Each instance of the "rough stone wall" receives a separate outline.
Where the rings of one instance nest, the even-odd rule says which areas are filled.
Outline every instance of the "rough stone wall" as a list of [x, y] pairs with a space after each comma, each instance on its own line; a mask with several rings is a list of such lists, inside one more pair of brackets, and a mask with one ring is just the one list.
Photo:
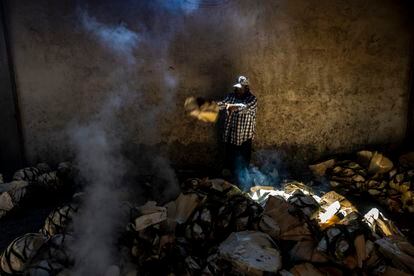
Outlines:
[[[54, 161], [70, 157], [70, 147], [67, 142], [65, 128], [75, 121], [86, 122], [98, 113], [101, 106], [110, 96], [128, 93], [128, 99], [118, 116], [124, 127], [120, 135], [128, 146], [126, 151], [132, 156], [138, 156], [143, 144], [163, 148], [169, 153], [171, 161], [178, 166], [207, 165], [217, 158], [217, 127], [195, 121], [185, 116], [181, 108], [186, 96], [195, 95], [218, 99], [228, 92], [237, 75], [244, 74], [251, 78], [251, 86], [259, 101], [255, 149], [274, 149], [286, 151], [293, 158], [317, 158], [324, 154], [347, 151], [369, 144], [397, 143], [403, 140], [406, 128], [410, 39], [409, 18], [403, 1], [385, 0], [354, 1], [336, 0], [310, 1], [303, 0], [228, 1], [200, 0], [200, 7], [195, 0], [180, 1], [194, 9], [186, 12], [170, 7], [159, 8], [138, 2], [158, 2], [154, 1], [82, 1], [8, 0], [14, 62], [27, 157], [32, 163], [39, 160]], [[102, 24], [124, 26], [145, 37], [145, 42], [132, 50], [137, 61], [131, 65], [98, 42], [93, 35], [81, 26], [79, 12], [84, 10]]]

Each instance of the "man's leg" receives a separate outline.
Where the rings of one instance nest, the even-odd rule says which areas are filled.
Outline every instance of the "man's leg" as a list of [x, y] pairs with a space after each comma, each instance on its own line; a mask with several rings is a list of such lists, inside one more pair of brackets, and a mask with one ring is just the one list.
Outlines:
[[225, 179], [230, 180], [230, 176], [234, 176], [235, 168], [235, 158], [236, 160], [235, 151], [234, 145], [233, 145], [229, 143], [225, 143], [224, 148], [224, 167], [223, 165], [222, 175]]
[[237, 156], [237, 183], [240, 188], [245, 191], [247, 191], [252, 185], [252, 180], [249, 171], [249, 167], [251, 156], [251, 155], [252, 139], [248, 140], [243, 143], [238, 147]]
[[246, 140], [241, 146], [241, 152], [245, 166], [248, 168], [251, 160], [252, 144], [252, 139], [248, 139], [250, 140]]

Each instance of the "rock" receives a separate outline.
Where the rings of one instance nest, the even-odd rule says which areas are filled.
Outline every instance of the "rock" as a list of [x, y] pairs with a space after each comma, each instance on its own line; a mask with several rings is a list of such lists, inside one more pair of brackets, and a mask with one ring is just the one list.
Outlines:
[[28, 185], [27, 181], [23, 181], [19, 180], [20, 181], [14, 181], [7, 183], [2, 183], [0, 186], [0, 218], [7, 214], [7, 213], [18, 205], [23, 199], [26, 194], [26, 189]]
[[358, 163], [354, 162], [351, 162], [346, 165], [347, 167], [348, 168], [352, 170], [361, 170], [362, 168]]
[[220, 257], [232, 263], [233, 267], [240, 273], [245, 273], [249, 275], [263, 275], [263, 273], [276, 273], [282, 268], [282, 261], [280, 253], [276, 245], [268, 235], [262, 232], [248, 231], [241, 232], [236, 232], [231, 234], [224, 242], [220, 244], [218, 251]]
[[76, 173], [77, 171], [73, 164], [69, 162], [62, 162], [60, 163], [59, 163], [56, 172], [57, 170], [57, 175], [60, 181], [63, 185], [68, 186], [71, 184], [74, 184], [73, 181], [76, 177]]
[[57, 175], [57, 171], [51, 171], [53, 172], [44, 173], [38, 176], [35, 185], [49, 191], [53, 191], [55, 192], [62, 188], [63, 184]]
[[357, 162], [363, 166], [363, 167], [368, 168], [368, 167], [373, 156], [374, 155], [373, 152], [365, 150], [357, 152]]
[[328, 169], [332, 168], [335, 164], [335, 159], [330, 159], [328, 160], [314, 165], [310, 165], [309, 168], [311, 170], [315, 177], [320, 177], [325, 176], [327, 169]]
[[356, 269], [358, 265], [358, 261], [356, 257], [353, 255], [347, 255], [347, 256], [343, 258], [342, 262], [345, 267], [352, 271]]
[[280, 270], [278, 274], [281, 276], [292, 276], [294, 275], [290, 272], [284, 269], [282, 270]]
[[398, 236], [403, 237], [403, 235], [399, 229], [395, 226], [393, 222], [387, 219], [377, 208], [374, 208], [364, 215], [364, 220], [368, 225], [374, 233], [375, 233], [381, 237], [394, 236]]
[[340, 186], [341, 184], [339, 182], [335, 181], [329, 181], [330, 185], [332, 188], [336, 188]]
[[363, 176], [356, 174], [358, 175], [355, 175], [352, 177], [352, 181], [355, 182], [365, 182], [365, 178]]
[[387, 238], [387, 237], [374, 241], [379, 246], [379, 250], [386, 258], [390, 259], [395, 266], [402, 269], [406, 272], [414, 273], [414, 257], [401, 250], [399, 246], [399, 240], [395, 239]]
[[414, 256], [414, 246], [409, 242], [403, 239], [399, 239], [401, 240], [398, 240], [398, 246], [402, 251], [411, 256]]
[[302, 190], [296, 190], [288, 199], [288, 203], [289, 203], [297, 209], [304, 215], [309, 218], [311, 218], [315, 212], [319, 209], [319, 205], [315, 198], [309, 194], [305, 195]]
[[346, 199], [345, 197], [341, 195], [334, 191], [330, 191], [326, 193], [321, 197], [321, 205], [325, 205], [328, 206], [335, 202], [336, 201], [340, 202]]
[[39, 175], [40, 176], [42, 174], [48, 172], [43, 170], [44, 168], [41, 167], [40, 169], [36, 167], [26, 167], [15, 172], [13, 176], [13, 180], [21, 180], [26, 181], [30, 184], [32, 184], [36, 182]]
[[71, 270], [67, 269], [64, 269], [64, 270], [58, 273], [57, 276], [72, 276]]
[[378, 190], [374, 189], [368, 189], [368, 193], [373, 196], [377, 196], [381, 194], [382, 194], [382, 192]]
[[323, 210], [326, 210], [333, 204], [337, 201], [340, 205], [340, 211], [345, 215], [353, 213], [351, 212], [356, 212], [357, 210], [349, 200], [348, 200], [343, 196], [339, 194], [334, 191], [330, 191], [322, 196], [319, 202]]
[[341, 208], [339, 201], [336, 201], [329, 205], [324, 212], [319, 213], [319, 220], [321, 226], [322, 224], [324, 228], [332, 224], [334, 216], [336, 215]]
[[33, 259], [31, 259], [26, 270], [27, 275], [56, 275], [65, 269], [73, 261], [69, 254], [69, 244], [73, 243], [73, 237], [69, 235], [58, 234], [48, 239], [44, 245], [40, 248], [36, 254]]
[[6, 212], [10, 211], [14, 206], [12, 198], [9, 193], [5, 192], [4, 192], [0, 194], [0, 217], [5, 214], [6, 214]]
[[324, 274], [317, 269], [310, 263], [302, 263], [304, 264], [299, 264], [294, 266], [290, 271], [294, 276], [322, 276], [326, 275]]
[[241, 193], [240, 189], [236, 186], [222, 179], [208, 179], [210, 180], [206, 180], [202, 185], [210, 187], [210, 189], [216, 190], [216, 191], [228, 193], [229, 195], [240, 194], [242, 194]]
[[386, 266], [384, 272], [380, 275], [383, 276], [408, 276], [412, 275], [411, 273], [407, 273], [396, 268], [390, 266]]
[[279, 238], [280, 234], [280, 228], [276, 221], [273, 218], [266, 214], [264, 214], [261, 219], [259, 224], [259, 228], [262, 232], [266, 233], [275, 240], [276, 240]]
[[253, 200], [257, 202], [262, 206], [264, 207], [266, 205], [267, 199], [271, 196], [279, 196], [283, 197], [287, 199], [290, 195], [285, 193], [286, 192], [278, 190], [271, 186], [254, 186], [250, 188], [250, 192], [248, 194]]
[[404, 154], [399, 157], [399, 164], [405, 167], [412, 168], [414, 168], [414, 152], [411, 152]]
[[329, 258], [337, 263], [352, 269], [356, 268], [360, 264], [358, 263], [359, 259], [362, 267], [362, 262], [366, 259], [366, 252], [365, 235], [369, 236], [369, 230], [363, 222], [361, 222], [361, 216], [357, 213], [354, 212], [345, 216], [344, 218], [339, 220], [327, 228], [322, 232], [323, 236], [320, 240], [317, 247], [319, 251], [324, 252]]
[[343, 276], [344, 274], [344, 272], [338, 268], [334, 267], [326, 266], [328, 267], [318, 267], [318, 270], [324, 274], [324, 275], [331, 276]]
[[51, 170], [50, 166], [46, 163], [38, 163], [36, 166], [36, 168], [40, 170], [41, 173], [46, 173], [51, 171]]
[[414, 200], [414, 193], [410, 191], [406, 191], [408, 192], [404, 192], [401, 196], [401, 201], [403, 204], [404, 209], [409, 209], [410, 206], [413, 206]]
[[328, 259], [326, 255], [316, 249], [318, 244], [314, 241], [310, 241], [312, 240], [307, 241], [305, 240], [306, 241], [301, 241], [297, 242], [295, 246], [293, 247], [289, 253], [290, 256], [293, 262], [304, 262], [323, 263], [328, 261]]
[[296, 181], [291, 181], [283, 183], [283, 189], [285, 193], [290, 195], [294, 193], [298, 190], [302, 191], [305, 195], [313, 195], [314, 193], [314, 192], [311, 187], [308, 186], [300, 182]]
[[[296, 217], [289, 213], [289, 209], [292, 209], [292, 207], [286, 200], [281, 197], [270, 196], [265, 207], [263, 214], [269, 217], [274, 220], [275, 224], [279, 225], [280, 231], [279, 239], [286, 240], [312, 240], [312, 235], [308, 227], [308, 225], [299, 218]], [[268, 232], [273, 235], [273, 231]]]
[[386, 173], [392, 170], [393, 166], [393, 162], [389, 159], [381, 154], [377, 152], [375, 152], [371, 160], [368, 168], [368, 172], [371, 174], [381, 174]]
[[339, 217], [345, 217], [357, 211], [357, 209], [343, 196], [333, 191], [330, 191], [322, 196], [320, 202], [321, 207], [318, 214], [319, 224], [320, 228], [323, 229], [327, 228], [339, 222], [342, 219]]
[[358, 267], [362, 269], [363, 263], [367, 257], [366, 252], [366, 248], [365, 239], [364, 235], [359, 235], [355, 238], [354, 243], [354, 245], [357, 256], [358, 263]]
[[167, 219], [167, 211], [166, 207], [162, 207], [156, 206], [156, 202], [150, 201], [144, 205], [138, 208], [137, 209], [140, 215], [135, 219], [135, 222], [134, 227], [135, 231], [139, 231], [144, 229], [152, 225], [157, 224]]
[[3, 253], [0, 258], [0, 272], [8, 274], [22, 274], [25, 270], [27, 266], [29, 261], [35, 256], [40, 248], [44, 245], [46, 241], [45, 237], [41, 234], [37, 233], [29, 233], [24, 235], [13, 240], [7, 248]]
[[185, 261], [187, 268], [187, 269], [190, 273], [190, 275], [196, 275], [200, 273], [201, 269], [200, 265], [198, 263], [194, 257], [190, 256], [186, 257]]
[[53, 268], [47, 260], [42, 260], [36, 264], [36, 267], [33, 267], [26, 269], [27, 273], [25, 274], [32, 276], [51, 276], [56, 275]]
[[48, 216], [45, 221], [45, 223], [41, 231], [45, 236], [51, 237], [57, 234], [59, 234], [71, 232], [71, 228], [69, 227], [72, 222], [74, 216], [78, 211], [79, 206], [75, 203], [71, 203], [59, 208], [54, 209]]
[[[262, 211], [262, 207], [255, 202], [246, 195], [241, 193], [234, 194], [230, 196], [226, 193], [218, 193], [212, 189], [211, 192], [195, 211], [191, 218], [185, 227], [185, 237], [190, 241], [197, 244], [197, 246], [207, 246], [216, 241], [221, 241], [226, 238], [231, 232], [257, 229], [261, 217]], [[233, 190], [230, 186], [230, 192]]]
[[175, 213], [175, 218], [176, 222], [181, 224], [186, 222], [191, 215], [203, 199], [202, 197], [195, 193], [190, 193], [192, 194], [180, 194], [178, 198], [175, 201], [176, 208]]
[[353, 183], [352, 175], [344, 177], [340, 176], [333, 175], [332, 177], [331, 175], [331, 179], [342, 184], [346, 184], [349, 185]]

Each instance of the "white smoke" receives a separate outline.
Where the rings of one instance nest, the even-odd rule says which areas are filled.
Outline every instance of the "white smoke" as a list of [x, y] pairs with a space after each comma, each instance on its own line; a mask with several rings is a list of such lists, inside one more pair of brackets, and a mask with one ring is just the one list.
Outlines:
[[191, 14], [199, 9], [201, 0], [167, 0], [169, 1], [161, 0], [157, 0], [157, 4], [161, 7], [162, 7], [174, 12], [178, 12], [187, 14]]
[[112, 53], [124, 59], [124, 61], [129, 63], [134, 64], [136, 60], [134, 55], [134, 51], [140, 41], [140, 37], [139, 34], [126, 27], [125, 24], [121, 24], [112, 26], [106, 25], [100, 22], [98, 22], [96, 18], [89, 16], [88, 12], [84, 11], [80, 11], [80, 17], [82, 26], [86, 31], [91, 33], [100, 43], [102, 45], [112, 50]]
[[240, 187], [243, 191], [249, 191], [251, 187], [256, 185], [261, 186], [267, 186], [280, 187], [281, 183], [281, 180], [285, 170], [282, 159], [281, 153], [275, 150], [260, 150], [254, 153], [254, 157], [256, 166], [250, 166], [246, 168], [240, 167], [236, 169], [236, 176], [239, 183]]
[[[122, 122], [118, 114], [129, 106], [135, 98], [145, 99], [145, 92], [144, 88], [139, 91], [133, 90], [128, 87], [129, 80], [132, 70], [140, 66], [148, 66], [161, 81], [160, 88], [160, 100], [152, 104], [144, 104], [142, 108], [143, 112], [136, 122], [141, 131], [144, 142], [153, 140], [156, 136], [160, 135], [159, 128], [155, 123], [158, 119], [169, 115], [175, 95], [175, 90], [178, 85], [179, 78], [166, 69], [169, 43], [174, 34], [174, 30], [160, 32], [156, 29], [142, 33], [135, 32], [125, 24], [106, 24], [99, 21], [85, 10], [77, 10], [83, 30], [95, 40], [112, 55], [118, 58], [112, 75], [108, 76], [108, 80], [113, 80], [114, 84], [124, 83], [125, 87], [120, 91], [113, 91], [107, 94], [107, 98], [97, 115], [84, 122], [72, 123], [68, 130], [69, 137], [72, 148], [76, 155], [76, 163], [86, 184], [83, 206], [79, 215], [74, 220], [74, 233], [76, 240], [71, 249], [75, 260], [75, 265], [72, 271], [74, 275], [103, 275], [109, 266], [117, 262], [116, 249], [117, 232], [118, 226], [122, 224], [122, 215], [121, 208], [123, 181], [128, 173], [128, 162], [121, 153], [123, 144], [122, 134]], [[150, 156], [150, 166], [153, 171], [164, 184], [159, 195], [166, 197], [178, 190], [178, 183], [175, 173], [166, 157], [159, 155]], [[194, 11], [198, 6], [197, 1], [192, 1], [189, 7], [185, 1], [161, 1], [160, 8], [177, 11], [187, 14]], [[157, 60], [147, 60], [148, 56], [140, 56], [140, 47], [153, 50]], [[138, 81], [145, 86], [146, 79]], [[143, 63], [136, 64], [139, 58]]]
[[117, 125], [116, 113], [123, 104], [123, 100], [118, 97], [113, 97], [103, 105], [101, 112], [87, 123], [75, 125], [69, 128], [69, 135], [73, 148], [76, 152], [76, 163], [83, 178], [87, 184], [83, 201], [82, 211], [74, 220], [74, 228], [76, 240], [72, 246], [72, 252], [75, 259], [74, 275], [103, 275], [109, 265], [116, 259], [112, 250], [116, 241], [116, 226], [122, 216], [120, 208], [122, 181], [126, 173], [126, 162], [120, 152], [121, 142], [116, 134], [117, 130], [113, 127]]

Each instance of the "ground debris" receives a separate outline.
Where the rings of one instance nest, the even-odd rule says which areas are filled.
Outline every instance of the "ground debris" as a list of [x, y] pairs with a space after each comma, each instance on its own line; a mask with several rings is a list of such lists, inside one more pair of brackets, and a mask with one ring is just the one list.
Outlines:
[[[351, 193], [355, 195], [365, 194], [369, 195], [393, 212], [403, 212], [414, 213], [414, 169], [412, 159], [413, 153], [408, 153], [401, 156], [398, 162], [393, 162], [382, 154], [378, 152], [373, 152], [364, 150], [357, 153], [354, 161], [350, 160], [336, 160], [335, 165], [328, 167], [323, 175], [324, 179], [317, 177], [316, 180], [321, 181], [326, 181], [330, 184], [331, 188], [343, 194]], [[316, 167], [323, 165], [317, 164]]]
[[33, 167], [26, 167], [15, 172], [10, 182], [4, 184], [2, 175], [0, 181], [0, 218], [4, 216], [13, 209], [21, 204], [24, 200], [37, 192], [40, 194], [46, 192], [52, 194], [62, 191], [65, 187], [69, 185], [71, 174], [73, 171], [72, 167], [69, 162], [63, 162], [59, 164], [57, 171], [52, 171], [49, 165], [45, 163], [40, 163]]
[[0, 218], [6, 215], [10, 211], [14, 208], [19, 205], [19, 204], [24, 198], [27, 192], [28, 182], [21, 180], [15, 180], [8, 183], [1, 183], [0, 188]]
[[219, 257], [231, 262], [234, 270], [251, 275], [262, 275], [265, 273], [276, 273], [281, 269], [282, 265], [281, 255], [278, 248], [272, 239], [266, 233], [251, 231], [245, 231], [241, 232], [236, 232], [231, 234], [219, 247]]
[[[121, 262], [108, 264], [107, 275], [355, 275], [403, 275], [414, 272], [414, 248], [395, 225], [375, 208], [363, 216], [346, 196], [333, 191], [317, 194], [313, 188], [303, 183], [291, 180], [283, 183], [280, 188], [261, 186], [253, 187], [249, 193], [245, 193], [227, 181], [220, 179], [198, 179], [194, 178], [183, 182], [181, 192], [175, 199], [165, 204], [149, 201], [139, 207], [129, 203], [124, 205], [130, 215], [128, 225], [122, 227], [116, 246], [120, 253]], [[73, 231], [74, 216], [82, 211], [80, 202], [84, 197], [80, 196], [73, 197], [73, 201], [53, 210], [47, 218], [40, 233], [23, 236], [12, 242], [2, 255], [0, 265], [3, 273], [7, 275], [17, 272], [29, 275], [70, 275], [74, 259], [68, 245], [75, 239]], [[350, 178], [349, 183], [368, 181], [376, 181], [376, 186], [385, 175], [402, 182], [410, 173], [395, 168], [387, 172], [374, 175], [366, 171], [373, 157], [369, 157], [368, 166], [349, 161], [335, 161], [335, 165], [327, 169], [327, 176], [335, 170], [337, 177]], [[5, 191], [7, 184], [0, 184]], [[26, 257], [20, 257], [22, 249]]]
[[46, 242], [46, 238], [42, 234], [34, 233], [29, 233], [17, 238], [13, 241], [10, 244], [7, 248], [2, 254], [0, 258], [0, 269], [1, 275], [9, 275], [20, 274], [24, 273], [30, 264], [31, 260], [35, 257], [38, 251]]

